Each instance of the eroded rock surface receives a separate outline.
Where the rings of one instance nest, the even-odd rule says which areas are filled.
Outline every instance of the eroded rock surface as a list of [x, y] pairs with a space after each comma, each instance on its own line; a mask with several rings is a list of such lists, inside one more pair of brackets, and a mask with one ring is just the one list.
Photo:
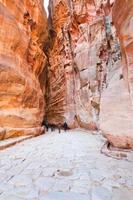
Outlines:
[[[51, 32], [54, 32], [55, 37], [54, 38], [52, 50], [50, 51], [49, 62], [50, 63], [49, 70], [50, 68], [49, 77], [49, 84], [48, 113], [48, 119], [53, 123], [58, 123], [66, 120], [70, 127], [75, 127], [79, 125], [82, 127], [90, 127], [95, 129], [96, 127], [91, 104], [91, 89], [95, 91], [96, 89], [95, 74], [97, 58], [97, 49], [100, 48], [101, 42], [105, 37], [104, 27], [103, 24], [103, 20], [101, 16], [96, 16], [96, 9], [94, 3], [89, 1], [83, 1], [85, 2], [77, 1], [51, 1], [50, 6], [50, 11], [52, 23]], [[103, 36], [99, 38], [98, 35], [103, 33]], [[96, 102], [99, 97], [96, 97], [95, 100]], [[93, 32], [97, 33], [94, 36]]]
[[102, 91], [107, 86], [108, 74], [109, 68], [112, 62], [112, 52], [114, 52], [114, 56], [116, 56], [116, 46], [113, 44], [117, 44], [114, 28], [111, 25], [111, 17], [109, 16], [112, 4], [102, 5], [100, 1], [67, 1], [59, 1], [50, 1], [50, 17], [51, 23], [50, 32], [52, 40], [51, 45], [51, 49], [49, 52], [49, 73], [48, 77], [49, 83], [48, 82], [49, 89], [47, 102], [48, 106], [47, 111], [48, 120], [52, 123], [56, 123], [63, 122], [63, 120], [67, 121], [69, 127], [76, 127], [78, 126], [96, 130], [98, 126], [97, 122], [100, 109], [100, 99]]
[[14, 1], [8, 0], [0, 0], [0, 139], [2, 139], [15, 136], [33, 134], [38, 134], [42, 132], [41, 124], [43, 119], [45, 103], [44, 100], [44, 93], [45, 93], [41, 78], [44, 68], [46, 60], [46, 57], [42, 50], [47, 34], [46, 29], [47, 25], [46, 16], [43, 6], [43, 0], [34, 1], [36, 0], [18, 0]]
[[[0, 137], [1, 139], [19, 135], [38, 134], [42, 132], [41, 123], [45, 114], [45, 96], [46, 98], [46, 117], [49, 123], [57, 125], [66, 121], [70, 128], [81, 127], [95, 130], [100, 128], [104, 134], [114, 146], [128, 148], [133, 148], [133, 136], [132, 132], [133, 128], [133, 112], [132, 108], [133, 98], [133, 77], [132, 68], [133, 60], [132, 56], [133, 44], [133, 26], [132, 21], [133, 5], [133, 1], [115, 0], [102, 1], [80, 0], [51, 0], [49, 7], [50, 14], [49, 23], [49, 41], [47, 41], [47, 24], [45, 12], [43, 8], [43, 1], [39, 0], [19, 1], [0, 0], [0, 85]], [[44, 50], [48, 57], [47, 67], [43, 67], [46, 65], [46, 57], [43, 51]], [[122, 53], [122, 61], [121, 63], [120, 45]], [[45, 83], [47, 91], [45, 93]], [[47, 45], [44, 46], [45, 40]]]
[[109, 84], [109, 86], [103, 94], [101, 101], [101, 105], [100, 120], [101, 128], [108, 139], [114, 146], [125, 148], [133, 148], [133, 91], [133, 55], [132, 57], [133, 51], [133, 20], [132, 22], [133, 14], [133, 1], [116, 0], [113, 10], [113, 19], [117, 32], [120, 42], [122, 53], [122, 62], [120, 66], [121, 70], [118, 67], [112, 74], [112, 78]]
[[[132, 133], [133, 127], [132, 92], [132, 43], [132, 1], [128, 2], [118, 0], [98, 1], [66, 1], [68, 0], [54, 1], [50, 0], [50, 23], [51, 21], [50, 32], [51, 36], [49, 56], [48, 77], [47, 115], [50, 123], [58, 124], [67, 121], [68, 125], [73, 128], [78, 126], [93, 129], [100, 128], [104, 134], [113, 145], [118, 147], [129, 148], [133, 148], [133, 137]], [[119, 52], [121, 48], [122, 54]], [[122, 62], [121, 62], [121, 54], [122, 56]]]

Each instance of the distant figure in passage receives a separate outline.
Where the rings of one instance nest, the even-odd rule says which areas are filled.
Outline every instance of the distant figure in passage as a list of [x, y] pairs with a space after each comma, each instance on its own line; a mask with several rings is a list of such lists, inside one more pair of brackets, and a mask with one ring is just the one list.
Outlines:
[[120, 80], [124, 78], [123, 74], [120, 74], [120, 79], [119, 77]]
[[42, 126], [46, 127], [45, 128], [47, 132], [49, 128], [49, 124], [47, 120], [43, 120], [42, 125]]
[[58, 126], [59, 133], [61, 133], [61, 123], [59, 123]]
[[47, 133], [49, 129], [49, 124], [47, 120], [45, 120], [44, 125], [46, 128]]
[[51, 130], [52, 133], [55, 129], [55, 128], [54, 124], [50, 124]]
[[63, 127], [65, 131], [65, 133], [68, 128], [68, 126], [66, 122], [64, 122]]

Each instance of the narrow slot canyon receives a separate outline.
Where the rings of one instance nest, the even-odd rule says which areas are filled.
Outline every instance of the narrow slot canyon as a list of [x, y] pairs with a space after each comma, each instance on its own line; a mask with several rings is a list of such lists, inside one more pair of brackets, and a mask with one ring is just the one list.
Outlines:
[[0, 0], [0, 200], [105, 200], [132, 200], [133, 188], [133, 176], [132, 172], [133, 164], [133, 54], [133, 0], [20, 0]]
[[[133, 142], [132, 129], [133, 131], [133, 122], [132, 118], [133, 114], [132, 107], [132, 92], [129, 73], [130, 64], [127, 63], [131, 58], [128, 48], [132, 43], [131, 36], [127, 29], [124, 33], [124, 29], [127, 25], [123, 23], [131, 16], [126, 16], [126, 9], [124, 9], [123, 4], [117, 1], [69, 1], [50, 1], [49, 10], [49, 45], [47, 46], [48, 68], [47, 78], [46, 117], [50, 124], [63, 124], [65, 120], [70, 128], [84, 128], [90, 130], [100, 130], [113, 146], [125, 148], [132, 148]], [[124, 17], [119, 16], [121, 11], [125, 12]], [[117, 10], [120, 4], [121, 6], [120, 13]], [[128, 46], [125, 44], [129, 42]]]

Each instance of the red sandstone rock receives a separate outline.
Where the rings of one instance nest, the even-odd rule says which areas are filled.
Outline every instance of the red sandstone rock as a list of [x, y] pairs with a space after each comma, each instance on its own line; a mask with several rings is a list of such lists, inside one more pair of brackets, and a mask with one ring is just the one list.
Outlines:
[[[110, 143], [117, 147], [128, 148], [133, 148], [133, 112], [132, 108], [133, 98], [133, 78], [132, 67], [133, 61], [132, 57], [133, 45], [133, 26], [132, 21], [133, 5], [133, 1], [116, 0], [112, 11], [114, 0], [105, 1], [102, 6], [100, 0], [95, 1], [87, 0], [84, 1], [50, 0], [50, 37], [49, 51], [45, 50], [49, 58], [49, 64], [45, 70], [46, 61], [46, 57], [42, 50], [47, 37], [47, 23], [42, 1], [26, 0], [17, 0], [13, 2], [9, 0], [0, 0], [0, 84], [0, 139], [4, 139], [10, 137], [24, 135], [37, 135], [42, 132], [41, 123], [45, 114], [45, 104], [44, 100], [45, 92], [45, 80], [47, 85], [47, 91], [46, 96], [47, 106], [46, 110], [48, 121], [53, 124], [58, 124], [66, 121], [71, 128], [80, 126], [88, 129], [97, 130], [98, 124], [98, 117], [100, 113], [100, 127], [103, 133]], [[119, 45], [115, 33], [115, 29], [111, 24], [112, 12], [113, 14], [113, 19], [121, 45], [123, 62], [121, 64], [119, 60]], [[44, 73], [47, 69], [47, 82]]]
[[[75, 1], [66, 1], [51, 0], [50, 3], [51, 28], [50, 32], [54, 34], [53, 42], [52, 40], [53, 45], [49, 53], [49, 73], [48, 77], [49, 83], [48, 82], [49, 87], [47, 103], [48, 103], [47, 114], [49, 122], [57, 124], [66, 120], [70, 128], [71, 127], [76, 127], [78, 126], [87, 128], [96, 129], [97, 127], [97, 122], [96, 115], [98, 115], [99, 109], [99, 103], [100, 95], [98, 92], [96, 73], [96, 65], [100, 58], [99, 59], [100, 50], [101, 46], [107, 46], [106, 41], [106, 36], [104, 24], [104, 19], [102, 10], [100, 10], [100, 1], [90, 1], [87, 0], [83, 2], [79, 0]], [[105, 47], [105, 51], [102, 55], [104, 65], [108, 56], [108, 54]]]
[[46, 15], [43, 6], [43, 0], [34, 1], [36, 0], [17, 0], [13, 1], [9, 0], [0, 0], [0, 138], [2, 139], [22, 135], [26, 135], [30, 134], [34, 135], [38, 134], [42, 132], [41, 124], [43, 119], [45, 105], [44, 98], [43, 88], [39, 81], [40, 77], [45, 65], [46, 57], [42, 50], [44, 45], [45, 40], [47, 35], [47, 26]]

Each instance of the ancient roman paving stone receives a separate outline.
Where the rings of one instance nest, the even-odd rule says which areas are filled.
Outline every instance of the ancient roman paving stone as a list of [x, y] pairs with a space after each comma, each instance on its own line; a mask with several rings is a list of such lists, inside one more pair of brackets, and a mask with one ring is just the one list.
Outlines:
[[[133, 173], [132, 175], [133, 160], [126, 160], [123, 158], [120, 160], [109, 157], [101, 153], [101, 149], [106, 141], [101, 135], [93, 135], [86, 131], [77, 129], [77, 130], [65, 132], [63, 130], [60, 135], [57, 131], [48, 133], [44, 135], [23, 142], [15, 146], [0, 152], [0, 200], [5, 200], [9, 199], [16, 200], [59, 200], [111, 200], [132, 199], [133, 187]], [[128, 153], [133, 159], [133, 152]]]

